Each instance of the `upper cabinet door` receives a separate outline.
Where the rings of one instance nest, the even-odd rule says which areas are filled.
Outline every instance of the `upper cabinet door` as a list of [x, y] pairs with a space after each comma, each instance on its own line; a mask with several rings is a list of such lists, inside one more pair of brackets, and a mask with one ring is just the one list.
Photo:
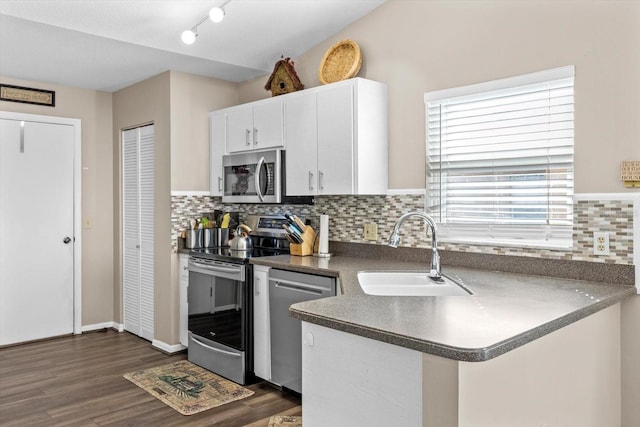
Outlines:
[[222, 196], [224, 188], [223, 165], [223, 157], [225, 153], [226, 129], [226, 115], [223, 113], [211, 113], [209, 118], [210, 122], [210, 190], [211, 196]]
[[288, 97], [285, 102], [285, 141], [287, 146], [285, 163], [286, 167], [286, 190], [288, 195], [317, 195], [317, 118], [316, 97], [315, 93], [301, 93]]
[[271, 99], [267, 102], [262, 102], [253, 106], [253, 122], [252, 137], [253, 149], [277, 148], [284, 146], [283, 113], [283, 108], [281, 99]]
[[327, 87], [317, 93], [318, 175], [318, 194], [338, 195], [349, 194], [355, 194], [354, 129], [354, 89], [352, 85], [343, 85], [335, 87]]
[[283, 108], [281, 99], [271, 99], [248, 104], [227, 110], [227, 117], [226, 148], [229, 153], [280, 147], [284, 146], [283, 113]]
[[244, 106], [242, 107], [233, 109], [227, 111], [227, 122], [226, 143], [227, 151], [230, 152], [244, 151], [253, 149], [253, 108]]

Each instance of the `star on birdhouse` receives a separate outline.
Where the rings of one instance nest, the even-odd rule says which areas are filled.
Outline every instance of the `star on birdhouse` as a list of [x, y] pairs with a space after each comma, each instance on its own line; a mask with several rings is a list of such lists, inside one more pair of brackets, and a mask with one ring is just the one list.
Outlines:
[[294, 62], [288, 57], [278, 61], [275, 65], [274, 69], [265, 86], [265, 90], [270, 90], [273, 96], [280, 95], [304, 89], [304, 86], [301, 82], [294, 68]]

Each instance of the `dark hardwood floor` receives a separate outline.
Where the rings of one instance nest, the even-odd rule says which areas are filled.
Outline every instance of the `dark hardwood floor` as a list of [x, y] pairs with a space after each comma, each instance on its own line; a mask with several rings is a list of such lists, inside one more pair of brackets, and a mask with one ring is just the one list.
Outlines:
[[185, 353], [169, 356], [152, 348], [149, 342], [128, 333], [105, 330], [0, 349], [0, 426], [207, 426], [234, 427], [238, 426], [267, 427], [270, 415], [301, 415], [301, 401], [299, 397], [283, 392], [265, 382], [246, 386], [256, 393], [250, 397], [190, 416], [182, 415], [123, 378], [124, 373], [169, 363], [186, 358]]

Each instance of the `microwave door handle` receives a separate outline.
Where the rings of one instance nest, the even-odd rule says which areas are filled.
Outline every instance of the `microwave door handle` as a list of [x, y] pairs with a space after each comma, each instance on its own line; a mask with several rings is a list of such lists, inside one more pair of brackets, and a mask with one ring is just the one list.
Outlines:
[[264, 196], [261, 192], [261, 187], [260, 176], [261, 170], [263, 166], [265, 161], [265, 157], [261, 157], [257, 164], [255, 172], [255, 182], [256, 192], [261, 202], [264, 202]]

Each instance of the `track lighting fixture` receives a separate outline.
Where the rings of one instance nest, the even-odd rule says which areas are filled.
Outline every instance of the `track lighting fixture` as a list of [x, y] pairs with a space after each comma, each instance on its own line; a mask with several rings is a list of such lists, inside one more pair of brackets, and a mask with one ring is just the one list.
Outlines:
[[198, 36], [198, 27], [202, 24], [208, 19], [215, 23], [219, 23], [224, 19], [225, 15], [225, 6], [232, 1], [230, 0], [225, 0], [220, 6], [214, 7], [210, 9], [209, 14], [202, 19], [190, 29], [183, 32], [181, 36], [183, 43], [188, 45], [193, 44]]

